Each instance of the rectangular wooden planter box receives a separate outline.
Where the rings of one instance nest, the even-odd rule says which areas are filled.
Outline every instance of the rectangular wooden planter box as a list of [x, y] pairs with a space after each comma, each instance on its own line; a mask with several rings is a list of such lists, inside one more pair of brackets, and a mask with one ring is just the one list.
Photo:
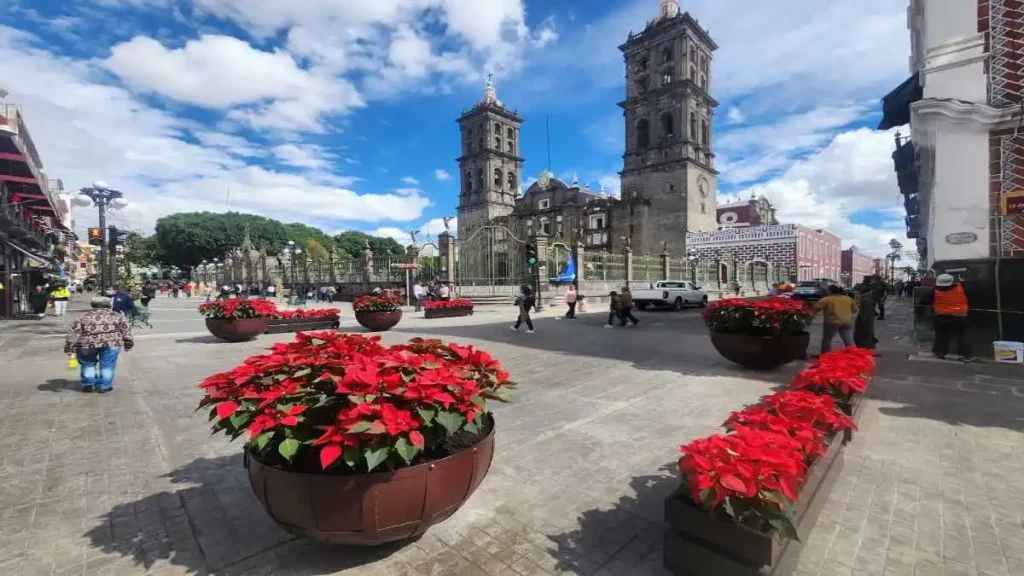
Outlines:
[[337, 328], [339, 321], [338, 315], [333, 317], [319, 318], [277, 319], [271, 319], [265, 334], [277, 334], [293, 332], [320, 330], [329, 330]]
[[427, 319], [443, 318], [469, 316], [473, 314], [473, 307], [468, 308], [440, 309], [424, 309], [424, 317]]
[[[870, 381], [868, 387], [863, 394], [855, 395], [849, 403], [845, 402], [839, 402], [839, 407], [845, 414], [853, 419], [855, 424], [859, 427], [864, 405], [865, 405], [864, 398], [870, 388]], [[846, 443], [852, 442], [854, 431], [848, 430], [844, 432], [843, 442]]]
[[843, 442], [841, 438], [835, 437], [824, 455], [811, 465], [795, 506], [797, 530], [801, 540], [790, 540], [775, 532], [762, 533], [737, 524], [726, 517], [708, 514], [694, 503], [683, 488], [665, 499], [665, 519], [669, 527], [664, 538], [664, 565], [675, 574], [681, 576], [781, 576], [790, 574], [795, 567], [799, 552], [811, 532], [835, 482], [840, 474], [844, 463]]

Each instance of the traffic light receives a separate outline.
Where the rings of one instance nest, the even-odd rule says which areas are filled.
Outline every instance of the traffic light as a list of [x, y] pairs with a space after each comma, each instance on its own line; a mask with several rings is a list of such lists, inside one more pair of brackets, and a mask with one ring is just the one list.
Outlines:
[[119, 230], [116, 226], [111, 226], [108, 228], [109, 236], [109, 243], [112, 248], [123, 243], [127, 238], [129, 232]]
[[538, 259], [538, 255], [537, 246], [532, 243], [528, 243], [526, 247], [526, 256], [527, 264], [532, 267], [537, 264]]
[[96, 227], [88, 228], [88, 241], [90, 245], [98, 246], [103, 244], [103, 232], [101, 228]]

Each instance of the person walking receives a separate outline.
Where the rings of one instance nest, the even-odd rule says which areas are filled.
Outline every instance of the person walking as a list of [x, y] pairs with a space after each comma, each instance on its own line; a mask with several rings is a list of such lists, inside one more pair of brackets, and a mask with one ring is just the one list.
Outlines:
[[[518, 316], [515, 325], [510, 328], [516, 332], [524, 321], [527, 327], [527, 333], [531, 334], [535, 332], [530, 313], [535, 306], [535, 300], [532, 294], [532, 290], [524, 285], [521, 289], [521, 294], [516, 299], [515, 303], [518, 308]], [[444, 290], [448, 286], [442, 286]]]
[[609, 312], [607, 322], [604, 328], [614, 328], [614, 321], [619, 315], [619, 308], [620, 302], [618, 293], [615, 291], [611, 291], [609, 295]]
[[119, 290], [115, 290], [109, 287], [103, 294], [112, 301], [111, 307], [113, 311], [122, 314], [127, 318], [132, 316], [137, 313], [136, 307], [133, 299], [130, 294]]
[[843, 293], [843, 289], [837, 285], [830, 285], [828, 289], [829, 295], [818, 301], [814, 307], [815, 313], [822, 313], [824, 321], [821, 346], [821, 355], [830, 352], [833, 339], [838, 334], [846, 347], [854, 344], [853, 337], [853, 329], [854, 315], [857, 309], [854, 300]]
[[413, 296], [414, 300], [415, 312], [420, 312], [422, 309], [422, 304], [424, 293], [424, 289], [420, 282], [416, 281], [413, 285]]
[[50, 294], [50, 298], [53, 304], [55, 316], [64, 316], [66, 312], [71, 293], [66, 285], [58, 285]]
[[565, 318], [570, 319], [576, 319], [576, 308], [578, 295], [575, 285], [570, 285], [567, 290], [565, 296], [565, 301], [568, 307], [568, 309]]
[[156, 286], [150, 281], [148, 279], [142, 288], [142, 296], [140, 300], [142, 306], [148, 308], [149, 304], [156, 296]]
[[624, 286], [620, 297], [619, 308], [619, 318], [621, 323], [620, 326], [627, 326], [634, 327], [638, 325], [638, 321], [634, 316], [632, 312], [633, 308], [633, 301], [631, 292], [629, 286]]
[[854, 332], [853, 337], [855, 346], [859, 348], [875, 350], [878, 340], [875, 335], [874, 325], [875, 321], [875, 303], [869, 286], [864, 285], [860, 285], [855, 289], [858, 295], [857, 306], [857, 312], [854, 325]]
[[957, 352], [964, 361], [973, 361], [967, 338], [967, 318], [969, 310], [969, 304], [962, 284], [949, 274], [940, 274], [935, 281], [935, 290], [932, 304], [934, 315], [933, 323], [935, 332], [933, 352], [936, 358], [944, 359], [949, 349], [950, 338], [954, 336], [957, 340]]
[[872, 290], [872, 297], [878, 309], [878, 320], [885, 320], [885, 301], [887, 298], [889, 289], [885, 282], [880, 276], [877, 275], [873, 277], [871, 284]]
[[43, 289], [42, 285], [36, 285], [33, 290], [28, 296], [28, 302], [33, 313], [41, 318], [45, 316], [45, 312], [49, 301], [49, 296]]
[[[451, 292], [448, 284], [441, 284], [439, 288], [439, 296], [440, 300], [445, 301], [449, 300]], [[527, 292], [530, 289], [526, 288]]]
[[121, 349], [127, 351], [132, 349], [134, 342], [128, 321], [125, 316], [112, 310], [113, 300], [107, 297], [92, 298], [90, 304], [92, 309], [75, 320], [66, 338], [64, 349], [65, 354], [75, 354], [80, 365], [80, 372], [82, 391], [105, 393], [112, 391], [117, 359]]

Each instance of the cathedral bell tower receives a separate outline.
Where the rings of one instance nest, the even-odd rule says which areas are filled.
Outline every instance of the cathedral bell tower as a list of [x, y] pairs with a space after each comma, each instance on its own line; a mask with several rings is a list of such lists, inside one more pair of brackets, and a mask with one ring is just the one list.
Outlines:
[[498, 98], [492, 79], [488, 76], [483, 99], [458, 119], [461, 133], [462, 154], [458, 159], [460, 179], [460, 192], [458, 210], [458, 237], [464, 239], [469, 237], [478, 229], [496, 218], [510, 215], [513, 211], [522, 180], [522, 168], [524, 160], [520, 155], [520, 128], [523, 121], [514, 111], [508, 110]]
[[623, 109], [626, 138], [623, 169], [620, 173], [623, 202], [627, 205], [628, 233], [635, 252], [655, 254], [665, 242], [673, 253], [684, 251], [686, 232], [716, 229], [717, 172], [714, 167], [713, 116], [718, 103], [711, 97], [711, 58], [717, 46], [705, 30], [687, 13], [680, 13], [678, 0], [660, 0], [660, 11], [641, 33], [631, 34], [621, 47], [626, 67], [626, 99], [618, 105]]

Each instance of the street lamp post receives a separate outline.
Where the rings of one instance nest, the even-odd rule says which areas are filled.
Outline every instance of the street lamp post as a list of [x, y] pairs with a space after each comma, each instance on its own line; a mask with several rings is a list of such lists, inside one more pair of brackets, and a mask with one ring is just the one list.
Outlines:
[[296, 274], [295, 263], [298, 256], [302, 253], [302, 249], [295, 247], [295, 242], [290, 240], [281, 252], [288, 254], [291, 266], [291, 289], [294, 294], [296, 286]]
[[687, 251], [687, 258], [689, 262], [690, 266], [691, 274], [691, 280], [695, 286], [697, 283], [697, 272], [696, 268], [699, 262], [699, 258], [696, 249], [690, 247]]
[[[112, 284], [115, 278], [116, 254], [108, 254], [107, 241], [106, 216], [106, 208], [119, 209], [124, 207], [128, 204], [123, 199], [123, 193], [115, 189], [109, 188], [105, 183], [97, 181], [93, 185], [80, 189], [79, 194], [73, 198], [72, 202], [76, 205], [83, 207], [94, 205], [98, 208], [99, 226], [101, 235], [101, 242], [99, 247], [100, 291], [104, 290], [108, 285], [108, 279]], [[112, 264], [108, 270], [107, 261], [108, 255]]]

